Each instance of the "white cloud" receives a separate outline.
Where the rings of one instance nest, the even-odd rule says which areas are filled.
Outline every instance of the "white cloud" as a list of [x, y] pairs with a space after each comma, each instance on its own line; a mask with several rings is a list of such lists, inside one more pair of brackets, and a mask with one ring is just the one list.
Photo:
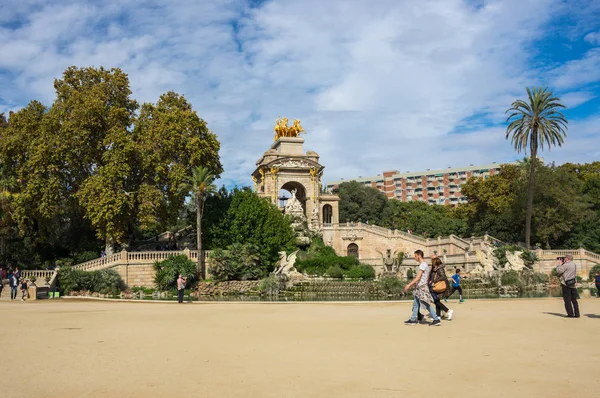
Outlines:
[[[1, 111], [24, 105], [33, 97], [48, 103], [53, 99], [52, 81], [69, 65], [119, 67], [129, 74], [135, 99], [154, 102], [164, 91], [173, 90], [185, 94], [220, 139], [225, 170], [222, 181], [228, 184], [250, 184], [249, 175], [258, 159], [271, 143], [276, 116], [299, 118], [307, 131], [305, 148], [319, 152], [328, 180], [378, 174], [385, 170], [414, 170], [519, 159], [504, 137], [504, 127], [485, 127], [504, 120], [504, 111], [514, 99], [524, 96], [524, 87], [547, 81], [564, 92], [563, 99], [571, 108], [598, 97], [581, 85], [600, 80], [597, 49], [591, 49], [583, 58], [547, 67], [549, 73], [530, 68], [532, 43], [545, 36], [548, 23], [567, 8], [562, 2], [548, 0], [490, 1], [478, 6], [467, 0], [434, 0], [425, 2], [388, 0], [368, 1], [271, 0], [253, 8], [244, 0], [225, 0], [209, 2], [179, 1], [176, 8], [165, 2], [130, 1], [123, 5], [115, 0], [99, 6], [94, 2], [55, 3], [12, 1], [0, 7], [0, 59]], [[572, 124], [573, 142], [585, 142], [592, 153], [599, 146], [592, 141], [577, 141], [579, 124]], [[551, 152], [567, 158], [571, 155], [566, 148]]]
[[584, 39], [585, 39], [585, 41], [590, 43], [594, 45], [600, 45], [600, 31], [598, 32], [592, 32], [586, 35]]

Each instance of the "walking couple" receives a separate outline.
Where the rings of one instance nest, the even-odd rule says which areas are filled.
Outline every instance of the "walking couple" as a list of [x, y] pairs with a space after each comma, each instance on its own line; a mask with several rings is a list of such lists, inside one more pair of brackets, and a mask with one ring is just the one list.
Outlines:
[[[436, 256], [432, 256], [432, 268], [424, 260], [424, 252], [417, 249], [414, 253], [414, 258], [420, 263], [417, 274], [413, 280], [405, 286], [404, 291], [407, 292], [413, 287], [415, 287], [412, 313], [410, 319], [404, 322], [407, 325], [417, 325], [423, 318], [419, 311], [422, 304], [429, 311], [433, 320], [429, 326], [440, 326], [442, 312], [447, 312], [447, 320], [451, 320], [453, 315], [453, 310], [447, 308], [440, 300], [448, 297], [451, 293], [450, 286], [444, 270], [444, 265], [440, 259]], [[432, 306], [435, 305], [435, 312]]]

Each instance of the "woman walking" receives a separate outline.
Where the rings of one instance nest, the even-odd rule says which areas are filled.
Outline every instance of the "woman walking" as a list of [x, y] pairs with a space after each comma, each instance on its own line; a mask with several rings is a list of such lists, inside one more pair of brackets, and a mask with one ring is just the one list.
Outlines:
[[453, 316], [453, 311], [445, 306], [441, 301], [444, 298], [448, 297], [450, 294], [450, 285], [445, 272], [445, 266], [441, 260], [437, 257], [433, 257], [432, 260], [432, 269], [429, 282], [430, 290], [436, 309], [436, 313], [440, 318], [444, 311], [447, 315], [447, 319], [451, 320]]

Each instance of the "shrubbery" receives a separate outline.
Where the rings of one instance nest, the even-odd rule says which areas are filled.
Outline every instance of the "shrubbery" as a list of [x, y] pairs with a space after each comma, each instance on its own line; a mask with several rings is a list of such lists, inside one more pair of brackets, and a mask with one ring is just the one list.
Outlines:
[[324, 276], [339, 279], [345, 278], [354, 279], [373, 279], [375, 276], [375, 271], [372, 266], [364, 264], [360, 264], [359, 260], [353, 257], [349, 256], [342, 257], [337, 255], [332, 247], [323, 245], [321, 241], [316, 239], [307, 252], [300, 252], [295, 266], [298, 271], [309, 275]]
[[544, 284], [548, 283], [549, 278], [547, 274], [526, 270], [520, 271], [510, 270], [502, 273], [501, 277], [501, 281], [502, 285], [507, 286], [518, 286], [518, 287], [530, 285]]
[[61, 268], [58, 272], [58, 286], [60, 291], [63, 295], [67, 295], [74, 291], [89, 291], [93, 293], [110, 294], [116, 295], [126, 287], [120, 276], [115, 270], [110, 269], [106, 269], [94, 271], [90, 271], [76, 270], [68, 266]]
[[394, 276], [385, 276], [380, 280], [380, 284], [381, 288], [386, 294], [393, 295], [404, 295], [404, 290], [405, 284], [398, 278]]
[[600, 264], [596, 264], [590, 269], [589, 276], [589, 280], [592, 281], [593, 281], [596, 273], [600, 273]]
[[210, 258], [210, 273], [215, 281], [250, 280], [257, 280], [267, 276], [267, 264], [261, 262], [260, 253], [257, 247], [251, 244], [242, 244], [236, 243], [229, 246], [226, 250], [216, 249], [212, 251]]
[[186, 283], [188, 287], [192, 285], [196, 282], [197, 269], [196, 268], [197, 264], [192, 261], [185, 255], [175, 255], [177, 256], [172, 256], [162, 261], [156, 261], [153, 266], [155, 271], [154, 283], [158, 290], [164, 291], [168, 291], [177, 289], [177, 281], [179, 273], [186, 278]]
[[261, 280], [259, 287], [260, 292], [269, 296], [278, 294], [281, 287], [281, 284], [279, 279], [276, 275], [272, 274]]

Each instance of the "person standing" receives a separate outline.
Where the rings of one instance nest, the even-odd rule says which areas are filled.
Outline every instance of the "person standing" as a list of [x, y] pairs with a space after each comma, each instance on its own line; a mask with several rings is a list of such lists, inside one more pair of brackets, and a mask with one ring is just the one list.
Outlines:
[[21, 301], [25, 301], [25, 298], [29, 298], [29, 295], [27, 281], [24, 279], [22, 279], [21, 287], [22, 295]]
[[[443, 312], [447, 313], [447, 320], [452, 320], [453, 315], [453, 311], [445, 306], [441, 301], [442, 298], [445, 298], [450, 295], [450, 285], [444, 269], [444, 263], [436, 256], [432, 258], [432, 270], [430, 276], [430, 290], [436, 309], [436, 313], [440, 318]], [[443, 286], [443, 291], [439, 286]]]
[[434, 302], [429, 290], [429, 276], [431, 269], [424, 260], [424, 253], [420, 250], [416, 250], [414, 253], [414, 258], [420, 263], [417, 274], [411, 282], [405, 286], [404, 291], [406, 292], [414, 286], [415, 287], [412, 313], [410, 319], [404, 322], [407, 325], [414, 325], [418, 324], [417, 316], [418, 316], [420, 305], [424, 306], [430, 313], [433, 320], [429, 326], [441, 326], [440, 317], [435, 312], [432, 305]]
[[18, 282], [18, 280], [14, 272], [12, 273], [11, 273], [9, 277], [9, 281], [11, 289], [11, 300], [15, 300], [17, 296]]
[[597, 290], [597, 297], [600, 298], [600, 273], [596, 271], [594, 279], [596, 288]]
[[451, 277], [452, 279], [452, 289], [449, 295], [443, 300], [447, 303], [448, 298], [456, 291], [460, 292], [459, 293], [459, 303], [465, 302], [464, 301], [463, 296], [463, 292], [460, 283], [462, 278], [463, 278], [460, 273], [460, 269], [456, 267], [455, 274]]
[[184, 292], [185, 288], [186, 280], [180, 273], [179, 276], [177, 280], [178, 296], [178, 303], [183, 303]]
[[1, 265], [0, 268], [0, 298], [3, 290], [4, 282], [4, 280], [3, 282], [5, 276], [4, 273], [5, 272], [3, 267]]
[[580, 313], [578, 303], [578, 293], [576, 287], [576, 266], [571, 255], [566, 255], [568, 256], [556, 258], [559, 260], [559, 264], [556, 269], [558, 275], [560, 279], [564, 303], [568, 318], [580, 318]]

